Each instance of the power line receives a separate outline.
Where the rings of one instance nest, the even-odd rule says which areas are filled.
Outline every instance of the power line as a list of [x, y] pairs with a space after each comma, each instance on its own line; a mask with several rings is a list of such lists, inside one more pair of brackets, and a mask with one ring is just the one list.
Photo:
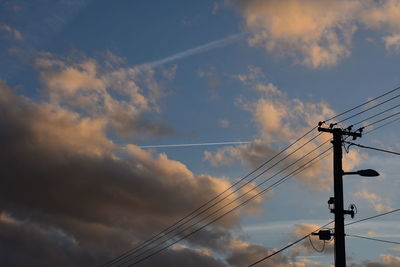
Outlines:
[[[277, 181], [280, 183], [282, 181]], [[247, 191], [246, 195], [248, 193]], [[243, 204], [243, 203], [242, 202], [242, 204]]]
[[261, 262], [266, 260], [271, 257], [287, 249], [300, 242], [308, 237], [313, 233], [325, 227], [334, 222], [335, 221], [332, 221], [322, 226], [316, 230], [308, 234], [293, 242], [282, 248], [267, 256], [262, 258], [259, 260], [247, 266], [249, 267], [254, 266]]
[[386, 240], [379, 239], [373, 238], [362, 236], [356, 235], [346, 234], [346, 236], [359, 238], [369, 240], [381, 242], [387, 243], [400, 245], [400, 242], [398, 242]]
[[396, 105], [392, 107], [382, 111], [376, 114], [362, 120], [353, 124], [354, 125], [356, 125], [371, 119], [378, 116], [383, 114], [396, 108], [400, 106], [400, 104], [399, 104], [397, 105]]
[[[198, 216], [199, 215], [194, 215], [195, 213], [214, 201], [247, 178], [262, 168], [267, 164], [287, 150], [310, 133], [316, 128], [314, 127], [283, 150], [251, 172], [250, 173], [233, 184], [227, 189], [213, 198], [172, 225], [168, 227], [156, 235], [146, 241], [145, 241], [138, 246], [134, 248], [129, 250], [123, 254], [105, 264], [106, 265], [116, 263], [123, 259], [123, 258], [128, 257], [133, 253], [159, 239], [160, 236], [164, 238], [164, 232], [169, 230], [184, 220], [193, 215]], [[328, 121], [343, 115], [356, 109], [378, 99], [391, 93], [399, 89], [399, 87], [372, 99], [357, 106], [353, 108], [339, 114], [325, 121]], [[393, 97], [377, 105], [381, 105], [397, 97]], [[352, 118], [363, 113], [368, 110], [363, 110], [365, 111], [360, 112], [350, 117]], [[211, 205], [208, 209], [214, 206], [219, 203], [218, 202]]]
[[381, 125], [371, 130], [364, 133], [365, 134], [370, 133], [379, 129], [386, 126], [391, 124], [395, 122], [400, 120], [400, 117], [397, 118]]
[[[317, 127], [313, 127], [313, 128], [309, 130], [300, 137], [286, 147], [278, 153], [276, 154], [268, 160], [263, 163], [258, 167], [234, 183], [229, 187], [214, 197], [197, 208], [174, 223], [161, 231], [149, 239], [148, 239], [137, 246], [125, 252], [116, 258], [113, 259], [103, 265], [104, 267], [109, 266], [120, 261], [125, 258], [130, 256], [143, 247], [156, 241], [163, 237], [166, 232], [173, 228], [177, 225], [194, 215], [196, 217], [196, 213], [216, 200], [230, 190], [252, 175], [258, 171], [269, 163], [273, 160], [278, 157], [297, 143], [302, 139], [312, 132]], [[213, 204], [207, 209], [215, 205]]]
[[[249, 267], [253, 266], [277, 254], [298, 243], [305, 239], [313, 233], [325, 227], [334, 222], [335, 221], [332, 221], [322, 226], [318, 229], [312, 232], [293, 242], [281, 249], [257, 261], [247, 266]], [[373, 219], [379, 217], [383, 216], [396, 212], [400, 211], [400, 209], [396, 209], [391, 211], [379, 214], [361, 219], [344, 225], [346, 225], [346, 226], [362, 222]], [[350, 236], [352, 235], [347, 235]]]
[[351, 145], [350, 146], [352, 145], [363, 148], [374, 150], [382, 152], [389, 153], [397, 155], [400, 155], [400, 153], [391, 151], [378, 148], [371, 147], [369, 146], [365, 146], [360, 144], [356, 144], [351, 142], [345, 142]]
[[345, 226], [347, 226], [362, 222], [368, 220], [376, 218], [387, 215], [393, 213], [400, 211], [400, 208], [396, 209], [386, 212], [372, 216], [362, 219], [352, 222], [345, 224]]
[[308, 236], [309, 242], [311, 246], [316, 252], [321, 253], [325, 250], [326, 240], [323, 240], [323, 245], [321, 249], [318, 249], [315, 247], [311, 238], [311, 235]]
[[[195, 218], [212, 208], [216, 205], [230, 196], [259, 177], [267, 171], [271, 169], [281, 162], [289, 157], [318, 137], [320, 134], [315, 136], [299, 147], [278, 161], [267, 169], [263, 171], [236, 189], [225, 196], [216, 203], [213, 204], [203, 210], [202, 209], [215, 200], [247, 178], [251, 175], [255, 173], [278, 156], [287, 150], [292, 146], [310, 133], [314, 128], [309, 131], [299, 138], [293, 143], [280, 152], [256, 169], [235, 183], [218, 195], [189, 214], [172, 225], [162, 231], [141, 245], [124, 253], [124, 254], [113, 260], [107, 263], [103, 266], [109, 266], [110, 264], [114, 264], [126, 258], [131, 256], [143, 248], [147, 245], [155, 242], [181, 227]], [[263, 182], [264, 183], [274, 177], [270, 177], [270, 178]], [[143, 253], [139, 254], [142, 255]]]
[[369, 100], [363, 103], [358, 105], [355, 107], [349, 109], [341, 113], [336, 115], [325, 121], [326, 122], [330, 121], [334, 119], [350, 112], [366, 105], [374, 101], [392, 93], [400, 89], [400, 87], [397, 87], [387, 92]]
[[398, 113], [395, 113], [391, 115], [376, 121], [369, 124], [361, 128], [366, 128], [371, 126], [375, 124], [383, 121], [393, 117], [400, 114], [400, 112], [396, 112]]
[[366, 109], [353, 115], [338, 122], [337, 122], [338, 124], [346, 121], [359, 115], [375, 108], [382, 105], [399, 97], [400, 97], [400, 93], [399, 95], [397, 95], [380, 103]]
[[[292, 246], [298, 243], [308, 237], [310, 237], [310, 235], [307, 235], [303, 237], [290, 244], [279, 250], [265, 257], [250, 265], [248, 267], [253, 266], [275, 255]], [[348, 225], [354, 224], [357, 223], [371, 219], [386, 215], [397, 211], [400, 210], [400, 209], [395, 209], [397, 210], [392, 210], [392, 211], [380, 214], [359, 220], [355, 222], [347, 224]], [[385, 240], [375, 239], [368, 238], [359, 236], [354, 236], [357, 237], [373, 240], [377, 241], [390, 243], [395, 244], [400, 244], [399, 242], [393, 242]], [[379, 122], [391, 117], [393, 117], [393, 115], [389, 116], [388, 117], [378, 121]], [[377, 115], [379, 115], [383, 113], [382, 111], [381, 113]], [[373, 116], [371, 117], [375, 117], [377, 116]], [[312, 243], [311, 243], [313, 247], [314, 247]], [[394, 108], [389, 109], [390, 110]], [[351, 236], [353, 235], [348, 235]]]
[[[139, 249], [133, 252], [128, 253], [119, 259], [110, 264], [114, 264], [123, 260], [129, 257], [137, 258], [148, 252], [158, 246], [163, 244], [167, 242], [171, 239], [183, 233], [190, 228], [209, 218], [211, 216], [215, 214], [219, 211], [246, 195], [274, 177], [295, 164], [308, 155], [322, 146], [329, 142], [329, 140], [327, 140], [319, 146], [302, 157], [279, 172], [274, 175], [243, 194], [207, 216], [199, 221], [191, 225], [178, 233], [174, 234], [174, 236], [168, 238], [160, 243], [154, 246], [156, 247], [149, 248], [135, 256], [133, 256]], [[295, 150], [285, 157], [266, 170], [263, 171], [251, 180], [247, 182], [239, 188], [234, 191], [236, 191], [248, 184], [253, 180], [257, 178], [276, 165], [285, 159], [289, 156], [294, 153], [319, 136], [319, 134], [314, 137]], [[192, 218], [188, 220], [182, 224], [171, 230], [164, 234], [168, 234], [178, 229], [191, 220], [213, 207], [220, 203], [215, 203]], [[150, 243], [153, 243], [160, 239], [165, 237], [165, 235], [161, 235]], [[222, 200], [233, 194], [233, 191], [227, 196], [225, 196]], [[133, 259], [125, 260], [124, 263]]]
[[[332, 148], [329, 148], [304, 164], [299, 167], [295, 170], [268, 187], [264, 189], [255, 195], [251, 196], [251, 197], [240, 204], [231, 209], [209, 222], [197, 229], [192, 232], [187, 234], [170, 244], [161, 248], [147, 256], [127, 266], [133, 266], [155, 255], [171, 246], [188, 237], [198, 232], [206, 227], [211, 224], [217, 221], [226, 215], [239, 208], [247, 204], [252, 200], [257, 197], [274, 188], [292, 176], [300, 173], [312, 165], [311, 163], [324, 154]], [[123, 263], [131, 261], [129, 260]], [[311, 164], [308, 166], [306, 165]]]
[[[282, 170], [276, 173], [271, 177], [241, 195], [213, 212], [195, 223], [185, 228], [179, 232], [173, 235], [175, 236], [163, 241], [152, 248], [150, 248], [128, 260], [122, 263], [126, 263], [135, 259], [150, 251], [156, 247], [164, 244], [169, 241], [174, 237], [178, 237], [182, 234], [185, 234], [186, 231], [204, 221], [230, 205], [234, 203], [243, 197], [247, 195], [266, 182], [281, 173], [285, 170], [288, 169], [321, 147], [326, 144], [330, 140], [328, 140], [322, 144], [286, 167]], [[285, 181], [285, 179], [294, 174], [294, 173], [319, 157], [330, 150], [330, 147], [328, 149], [301, 166], [294, 171], [279, 180], [256, 194], [230, 210], [219, 217], [217, 219], [221, 218], [227, 214], [246, 204], [253, 199], [270, 190], [271, 189], [276, 187]], [[199, 230], [195, 230], [195, 231], [189, 234], [180, 240], [181, 240], [189, 236], [198, 231]], [[168, 247], [176, 243], [176, 242], [166, 246]], [[156, 251], [155, 254], [156, 254], [161, 251]], [[211, 222], [216, 221], [215, 219]]]

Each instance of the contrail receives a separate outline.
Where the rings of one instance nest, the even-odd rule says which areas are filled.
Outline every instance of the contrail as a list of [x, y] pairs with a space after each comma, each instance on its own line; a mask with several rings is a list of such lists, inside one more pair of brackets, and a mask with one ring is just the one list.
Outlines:
[[182, 147], [201, 146], [205, 146], [224, 145], [243, 144], [247, 144], [252, 142], [249, 141], [240, 141], [236, 142], [224, 142], [206, 143], [200, 143], [182, 144], [176, 144], [158, 145], [152, 145], [138, 146], [141, 148], [159, 148], [178, 147]]
[[226, 46], [230, 44], [244, 39], [248, 34], [247, 32], [231, 35], [222, 39], [212, 41], [208, 43], [195, 47], [162, 59], [145, 63], [138, 66], [144, 68], [148, 66], [153, 67], [157, 67], [167, 63], [182, 59], [187, 57], [208, 51], [214, 49]]

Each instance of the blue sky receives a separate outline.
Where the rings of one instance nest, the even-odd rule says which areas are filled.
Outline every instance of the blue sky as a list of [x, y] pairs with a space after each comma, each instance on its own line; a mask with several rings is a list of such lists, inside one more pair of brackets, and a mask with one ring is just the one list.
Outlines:
[[[399, 86], [400, 34], [400, 0], [377, 1], [303, 1], [291, 0], [117, 1], [20, 1], [0, 2], [1, 113], [0, 124], [5, 133], [0, 135], [4, 165], [0, 170], [3, 174], [0, 221], [6, 230], [0, 233], [2, 251], [17, 251], [26, 258], [10, 253], [0, 253], [0, 262], [21, 265], [30, 262], [32, 255], [41, 255], [32, 263], [36, 266], [53, 265], [77, 266], [100, 265], [169, 225], [223, 190], [299, 137], [318, 122], [373, 98]], [[296, 239], [313, 224], [322, 225], [331, 218], [326, 202], [331, 195], [331, 156], [324, 159], [305, 173], [294, 177], [242, 210], [196, 234], [197, 238], [182, 242], [144, 262], [142, 266], [157, 266], [162, 262], [166, 264], [193, 265], [193, 259], [201, 266], [243, 266]], [[346, 169], [374, 168], [382, 174], [379, 178], [368, 179], [353, 176], [345, 178], [345, 207], [354, 202], [358, 207], [358, 219], [400, 207], [397, 156], [353, 147], [344, 158]], [[358, 266], [370, 266], [378, 262], [385, 266], [400, 264], [399, 248], [392, 244], [382, 244], [348, 237], [348, 260]], [[302, 244], [263, 266], [329, 266], [334, 262], [331, 247], [322, 254], [314, 253], [307, 242]], [[398, 241], [397, 213], [349, 228], [348, 233]], [[356, 141], [362, 144], [400, 152], [398, 123], [392, 123]], [[398, 98], [340, 125], [347, 126], [398, 104]], [[144, 148], [144, 146], [214, 143], [245, 142], [236, 144]], [[324, 135], [311, 144], [314, 148], [329, 136]], [[364, 125], [394, 113], [397, 109], [364, 123]], [[21, 232], [34, 236], [34, 247]], [[305, 148], [296, 158], [306, 153]]]

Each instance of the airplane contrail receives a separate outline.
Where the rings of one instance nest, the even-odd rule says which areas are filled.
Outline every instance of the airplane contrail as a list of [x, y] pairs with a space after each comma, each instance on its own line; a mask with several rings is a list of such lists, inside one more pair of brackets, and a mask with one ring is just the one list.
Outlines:
[[206, 146], [225, 145], [244, 144], [252, 143], [249, 141], [239, 141], [237, 142], [223, 142], [205, 143], [198, 143], [180, 144], [176, 144], [158, 145], [152, 145], [138, 146], [141, 148], [159, 148], [178, 147], [182, 147], [201, 146]]
[[224, 38], [216, 40], [210, 42], [178, 53], [159, 60], [148, 62], [138, 66], [144, 68], [148, 66], [153, 67], [157, 67], [167, 63], [182, 59], [187, 57], [208, 51], [214, 49], [226, 46], [230, 44], [244, 39], [247, 35], [249, 34], [245, 32], [243, 33], [234, 34]]

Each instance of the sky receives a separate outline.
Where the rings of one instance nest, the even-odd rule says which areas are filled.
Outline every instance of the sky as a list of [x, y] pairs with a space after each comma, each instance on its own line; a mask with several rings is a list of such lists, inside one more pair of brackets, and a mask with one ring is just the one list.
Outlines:
[[[314, 130], [297, 142], [301, 136], [320, 122], [368, 101], [368, 103], [325, 124], [338, 123], [337, 127], [365, 128], [362, 138], [350, 142], [400, 153], [398, 113], [400, 77], [398, 70], [400, 59], [400, 0], [235, 0], [171, 1], [141, 0], [132, 1], [78, 0], [0, 1], [0, 221], [0, 266], [101, 266], [142, 243], [223, 192], [224, 200], [216, 199], [214, 209], [205, 211], [184, 226], [157, 240], [156, 247], [147, 247], [107, 266], [130, 266], [148, 255], [152, 255], [134, 266], [191, 266], [232, 267], [247, 266], [333, 220], [326, 201], [333, 196], [332, 157], [329, 151], [331, 135]], [[380, 173], [379, 177], [344, 176], [345, 209], [352, 203], [358, 208], [355, 218], [345, 217], [347, 223], [400, 208], [398, 164], [398, 155], [360, 148], [352, 144], [343, 154], [344, 171], [372, 168]], [[351, 267], [400, 266], [400, 246], [347, 236], [346, 241], [347, 263]], [[333, 242], [328, 242], [320, 254], [311, 247], [321, 248], [324, 243], [312, 237], [259, 264], [258, 266], [299, 267], [328, 267], [334, 264]], [[394, 213], [347, 226], [346, 234], [400, 242], [399, 213]], [[253, 198], [246, 206], [230, 211], [249, 197]], [[256, 168], [283, 150], [281, 154], [253, 173]], [[166, 245], [171, 245], [155, 255], [150, 254]], [[228, 214], [215, 221], [216, 215]], [[243, 177], [252, 182], [240, 183]], [[277, 181], [284, 182], [269, 189]], [[178, 241], [197, 229], [196, 233]], [[379, 99], [373, 98], [392, 91]]]

